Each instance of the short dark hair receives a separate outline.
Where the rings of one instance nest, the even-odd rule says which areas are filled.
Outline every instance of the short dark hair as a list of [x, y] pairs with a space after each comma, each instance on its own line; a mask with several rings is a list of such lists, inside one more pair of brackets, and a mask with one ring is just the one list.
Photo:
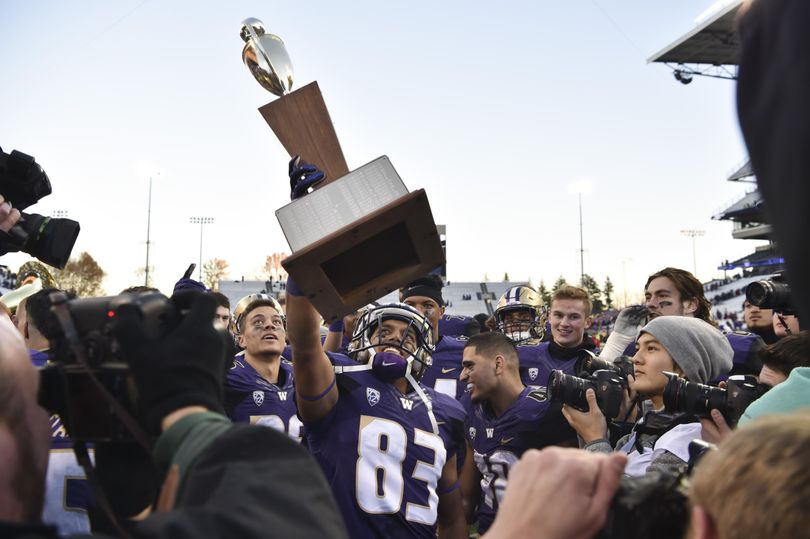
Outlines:
[[668, 278], [672, 282], [679, 293], [682, 301], [686, 301], [694, 299], [698, 301], [698, 306], [694, 316], [717, 327], [717, 324], [712, 314], [712, 308], [711, 304], [705, 295], [702, 283], [691, 273], [685, 270], [671, 267], [667, 267], [649, 276], [645, 285], [645, 292], [653, 280], [660, 277]]
[[284, 312], [278, 312], [277, 304], [268, 299], [257, 299], [248, 304], [237, 320], [237, 328], [241, 334], [243, 330], [242, 325], [252, 311], [261, 307], [270, 307], [277, 311], [280, 316], [284, 317]]
[[59, 324], [55, 318], [51, 314], [51, 303], [49, 296], [51, 293], [61, 291], [67, 294], [68, 299], [73, 299], [77, 296], [72, 292], [59, 290], [54, 288], [43, 288], [25, 299], [27, 323], [33, 326], [47, 339], [51, 341], [57, 337], [61, 332]]
[[762, 363], [772, 369], [780, 372], [787, 377], [795, 367], [805, 367], [810, 366], [810, 335], [807, 331], [803, 331], [796, 335], [789, 335], [782, 338], [776, 342], [763, 348], [759, 353]]
[[216, 299], [218, 306], [224, 307], [230, 310], [230, 302], [227, 296], [219, 292], [213, 291], [209, 293]]
[[499, 354], [517, 366], [519, 362], [517, 349], [513, 341], [505, 335], [499, 332], [487, 332], [485, 333], [480, 333], [469, 338], [464, 348], [474, 347], [477, 353], [487, 356], [492, 357]]

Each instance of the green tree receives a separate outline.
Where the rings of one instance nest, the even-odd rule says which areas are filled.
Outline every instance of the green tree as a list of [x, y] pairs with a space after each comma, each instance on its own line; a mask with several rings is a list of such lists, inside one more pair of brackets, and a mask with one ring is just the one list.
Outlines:
[[86, 252], [82, 252], [77, 258], [71, 258], [62, 270], [55, 270], [53, 273], [54, 278], [61, 288], [73, 292], [80, 297], [90, 297], [103, 296], [105, 292], [102, 286], [102, 281], [106, 274], [90, 254]]
[[600, 288], [596, 280], [588, 274], [584, 274], [580, 283], [580, 286], [587, 291], [593, 307], [593, 312], [600, 312], [604, 310], [604, 305], [601, 299], [602, 293]]
[[551, 291], [552, 295], [560, 288], [567, 285], [568, 284], [565, 278], [561, 274], [557, 279], [554, 284]]
[[548, 290], [545, 285], [543, 280], [541, 279], [538, 289], [538, 292], [546, 306], [550, 306], [552, 297], [552, 294]]
[[505, 272], [503, 280], [504, 282], [508, 282], [509, 281], [509, 277], [508, 272]]
[[614, 286], [609, 276], [607, 276], [603, 287], [603, 291], [604, 301], [608, 309], [612, 309], [613, 307], [614, 300], [612, 295], [614, 291]]

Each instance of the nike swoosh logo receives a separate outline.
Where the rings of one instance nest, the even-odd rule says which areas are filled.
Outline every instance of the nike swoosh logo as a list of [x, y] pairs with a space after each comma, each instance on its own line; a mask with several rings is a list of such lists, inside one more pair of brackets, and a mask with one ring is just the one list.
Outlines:
[[446, 374], [453, 371], [457, 369], [458, 368], [442, 368], [441, 370], [442, 374]]
[[382, 362], [381, 366], [391, 366], [396, 364], [396, 362], [386, 363], [388, 362]]
[[514, 441], [514, 437], [510, 437], [508, 438], [505, 437], [501, 439], [500, 444], [505, 445], [506, 445], [512, 441], [513, 439]]

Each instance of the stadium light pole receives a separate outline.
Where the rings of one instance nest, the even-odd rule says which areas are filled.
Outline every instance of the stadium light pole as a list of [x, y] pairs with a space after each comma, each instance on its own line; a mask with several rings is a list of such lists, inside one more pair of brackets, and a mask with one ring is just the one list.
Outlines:
[[696, 263], [696, 246], [695, 237], [701, 237], [705, 234], [705, 230], [691, 229], [685, 229], [681, 230], [681, 234], [692, 238], [693, 256], [693, 275], [697, 278]]
[[214, 217], [193, 216], [189, 218], [191, 224], [200, 224], [200, 239], [199, 262], [199, 273], [198, 277], [200, 282], [203, 282], [202, 273], [202, 269], [203, 235], [203, 226], [206, 224], [214, 224]]
[[147, 217], [147, 226], [146, 249], [146, 257], [144, 270], [145, 280], [143, 285], [149, 287], [149, 273], [150, 251], [151, 211], [152, 189], [152, 175], [149, 178], [148, 202]]
[[591, 193], [591, 184], [590, 180], [581, 180], [568, 186], [569, 193], [578, 195], [579, 219], [580, 245], [579, 253], [580, 255], [580, 272], [581, 274], [580, 285], [584, 285], [584, 243], [582, 211], [582, 195]]

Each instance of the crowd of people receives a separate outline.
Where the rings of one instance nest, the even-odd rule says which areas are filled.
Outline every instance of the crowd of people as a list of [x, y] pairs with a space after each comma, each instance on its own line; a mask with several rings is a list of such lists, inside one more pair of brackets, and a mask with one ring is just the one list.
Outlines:
[[[547, 306], [534, 288], [521, 284], [506, 291], [487, 321], [447, 313], [440, 279], [426, 275], [402, 286], [396, 303], [370, 304], [323, 328], [321, 315], [291, 277], [281, 297], [256, 293], [236, 303], [185, 277], [167, 298], [154, 289], [133, 286], [114, 299], [78, 298], [53, 286], [18, 295], [0, 314], [0, 456], [0, 537], [51, 538], [75, 534], [98, 537], [465, 537], [569, 539], [590, 537], [809, 538], [805, 506], [810, 491], [806, 453], [810, 435], [810, 341], [798, 314], [810, 312], [805, 241], [776, 219], [792, 294], [790, 309], [744, 303], [744, 331], [722, 332], [700, 282], [690, 272], [669, 266], [649, 276], [644, 286], [645, 302], [617, 312], [607, 339], [594, 339], [593, 307], [586, 290], [573, 286], [558, 287]], [[805, 176], [785, 173], [808, 159], [802, 145], [769, 143], [797, 138], [796, 117], [807, 124], [805, 72], [795, 73], [798, 61], [770, 62], [807, 41], [808, 5], [794, 0], [760, 0], [745, 8], [739, 94], [741, 123], [766, 200], [784, 202], [787, 214], [807, 219], [806, 198], [770, 187]], [[295, 160], [289, 168], [293, 199], [303, 196], [324, 177], [316, 167]], [[8, 233], [21, 214], [0, 198], [0, 230]], [[790, 114], [770, 114], [791, 105]]]

